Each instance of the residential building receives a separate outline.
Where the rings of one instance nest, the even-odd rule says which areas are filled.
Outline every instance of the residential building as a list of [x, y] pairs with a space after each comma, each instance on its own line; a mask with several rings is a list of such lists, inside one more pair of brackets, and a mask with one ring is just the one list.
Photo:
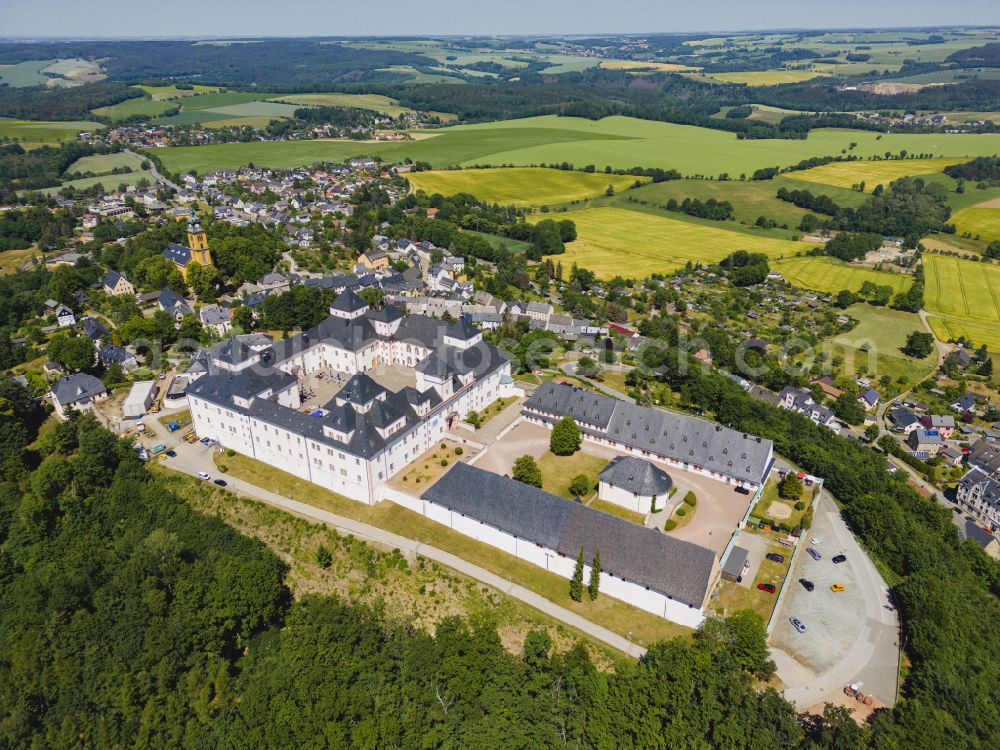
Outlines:
[[57, 415], [62, 419], [66, 419], [70, 408], [80, 411], [85, 411], [91, 409], [94, 403], [107, 399], [108, 393], [103, 383], [95, 377], [85, 373], [76, 373], [59, 379], [53, 386], [50, 395]]
[[125, 373], [138, 367], [138, 361], [135, 355], [127, 350], [119, 346], [111, 344], [105, 344], [98, 350], [98, 360], [100, 364], [106, 367], [117, 363]]
[[816, 402], [812, 392], [806, 388], [796, 388], [788, 386], [779, 395], [778, 406], [805, 415], [817, 425], [824, 426], [839, 433], [840, 427], [832, 410]]
[[961, 478], [956, 487], [956, 502], [983, 524], [994, 530], [1000, 527], [1000, 481], [991, 476], [978, 467], [973, 467]]
[[113, 270], [109, 270], [105, 275], [101, 282], [103, 291], [108, 294], [113, 296], [128, 295], [134, 295], [135, 291], [134, 287], [125, 275]]
[[980, 469], [984, 472], [1000, 480], [1000, 443], [991, 442], [986, 440], [979, 440], [973, 445], [971, 450], [967, 457], [967, 461], [969, 465]]
[[937, 431], [920, 428], [912, 431], [907, 438], [907, 445], [911, 448], [911, 452], [916, 456], [921, 457], [935, 457], [942, 447], [942, 442], [941, 435]]
[[204, 327], [211, 330], [218, 336], [223, 336], [232, 330], [232, 324], [229, 310], [216, 304], [203, 306], [199, 311], [199, 317], [201, 322]]

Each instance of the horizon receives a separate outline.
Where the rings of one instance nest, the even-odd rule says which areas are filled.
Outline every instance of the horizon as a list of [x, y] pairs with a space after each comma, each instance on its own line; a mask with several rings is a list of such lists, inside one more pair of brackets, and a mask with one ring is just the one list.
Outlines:
[[[783, 31], [898, 30], [936, 28], [989, 27], [1000, 25], [1000, 5], [990, 0], [969, 0], [949, 5], [926, 0], [887, 0], [875, 5], [863, 0], [842, 0], [837, 9], [838, 25], [827, 25], [829, 8], [790, 0], [765, 0], [751, 4], [715, 0], [692, 7], [673, 0], [632, 0], [612, 6], [593, 0], [552, 0], [540, 3], [535, 0], [511, 0], [502, 7], [470, 0], [433, 0], [418, 6], [396, 0], [386, 0], [377, 6], [343, 8], [336, 3], [302, 0], [292, 12], [261, 0], [220, 0], [209, 5], [195, 0], [178, 0], [168, 9], [141, 9], [126, 0], [81, 0], [70, 5], [63, 0], [8, 0], [5, 16], [5, 38], [9, 40], [331, 38], [404, 38], [574, 36], [621, 36], [720, 33]], [[627, 31], [652, 26], [664, 29], [656, 32]], [[909, 19], [906, 25], [896, 26], [894, 20]]]

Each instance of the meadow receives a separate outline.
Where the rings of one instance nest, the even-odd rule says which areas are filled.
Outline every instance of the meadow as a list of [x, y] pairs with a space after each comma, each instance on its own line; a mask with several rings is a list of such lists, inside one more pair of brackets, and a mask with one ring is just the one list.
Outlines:
[[924, 254], [923, 259], [926, 280], [925, 309], [932, 313], [964, 321], [990, 325], [1000, 331], [1000, 266], [962, 259], [931, 254]]
[[894, 294], [908, 289], [912, 282], [912, 276], [905, 274], [891, 273], [849, 264], [836, 258], [803, 256], [780, 259], [770, 262], [772, 270], [780, 273], [789, 282], [798, 287], [826, 293], [834, 293], [844, 290], [857, 291], [865, 281], [870, 281], [878, 285], [891, 286]]
[[174, 85], [137, 85], [135, 87], [150, 95], [154, 101], [160, 101], [193, 96], [208, 93], [215, 93], [219, 91], [218, 87], [200, 85], [196, 84], [190, 89], [179, 89]]
[[[741, 249], [764, 253], [771, 257], [790, 256], [809, 247], [805, 243], [756, 236], [621, 208], [590, 208], [559, 215], [575, 221], [578, 239], [566, 245], [566, 254], [560, 257], [564, 266], [575, 263], [606, 279], [619, 275], [636, 276], [670, 272], [683, 267], [688, 262], [716, 263], [732, 252]], [[535, 214], [531, 221], [541, 220], [545, 215]]]
[[600, 62], [599, 67], [610, 70], [651, 70], [659, 72], [687, 72], [700, 70], [686, 65], [671, 63], [625, 60], [609, 59]]
[[954, 214], [951, 219], [959, 233], [968, 232], [985, 243], [1000, 241], [1000, 200], [995, 199], [986, 203], [964, 209]]
[[136, 116], [140, 116], [152, 118], [161, 116], [166, 112], [178, 106], [178, 102], [140, 98], [122, 101], [116, 104], [98, 108], [91, 110], [92, 114], [103, 117], [107, 117], [113, 121], [117, 121]]
[[89, 121], [34, 121], [0, 118], [0, 136], [18, 140], [25, 146], [57, 143], [75, 138], [78, 133], [86, 131], [93, 131], [102, 127], [100, 123]]
[[0, 66], [0, 85], [6, 85], [12, 87], [26, 87], [46, 84], [50, 79], [41, 73], [42, 70], [59, 61], [51, 59], [49, 60], [31, 60], [9, 65]]
[[871, 192], [877, 184], [882, 184], [887, 187], [891, 182], [905, 176], [919, 176], [941, 173], [946, 166], [963, 163], [965, 158], [946, 158], [864, 161], [836, 162], [794, 173], [795, 179], [850, 189], [855, 185], [865, 182], [865, 192]]
[[452, 165], [501, 165], [529, 166], [567, 161], [574, 164], [630, 168], [638, 165], [676, 169], [685, 175], [717, 175], [724, 172], [736, 177], [763, 167], [793, 165], [806, 158], [839, 153], [853, 142], [858, 144], [852, 153], [863, 157], [902, 150], [956, 157], [991, 155], [1000, 151], [1000, 135], [879, 134], [874, 132], [833, 129], [812, 131], [805, 140], [738, 140], [735, 134], [703, 128], [617, 116], [595, 121], [571, 117], [545, 116], [492, 123], [455, 126], [436, 131], [433, 137], [415, 141], [380, 143], [324, 141], [220, 144], [162, 149], [157, 152], [167, 167], [178, 172], [194, 168], [200, 171], [243, 165], [248, 162], [273, 167], [307, 165], [326, 159], [340, 160], [361, 155], [381, 155], [387, 160], [413, 159], [427, 161], [436, 167]]
[[904, 377], [906, 382], [912, 384], [924, 377], [932, 368], [936, 361], [933, 357], [917, 360], [902, 353], [908, 335], [914, 331], [924, 331], [925, 327], [917, 314], [859, 303], [848, 308], [844, 312], [859, 322], [852, 330], [824, 340], [822, 347], [832, 357], [843, 357], [845, 361], [837, 374], [853, 375], [860, 370], [867, 373], [869, 377], [880, 377], [887, 375], [895, 382]]
[[611, 175], [552, 169], [526, 168], [498, 168], [413, 172], [407, 175], [414, 190], [422, 190], [430, 194], [453, 195], [457, 193], [469, 193], [484, 201], [506, 205], [533, 206], [548, 205], [584, 199], [603, 194], [610, 185], [616, 192], [624, 190], [635, 183], [636, 177], [621, 175]]
[[66, 173], [87, 172], [92, 172], [97, 175], [107, 174], [116, 168], [129, 167], [136, 171], [141, 169], [142, 158], [130, 153], [119, 152], [107, 154], [100, 154], [83, 157], [75, 161], [66, 169]]
[[397, 100], [385, 96], [373, 94], [317, 93], [309, 94], [294, 94], [275, 96], [272, 101], [288, 103], [303, 106], [348, 107], [375, 111], [393, 117], [412, 111], [399, 105]]
[[780, 84], [795, 83], [827, 75], [825, 71], [774, 69], [773, 70], [715, 73], [707, 74], [711, 77], [727, 83], [744, 84], [751, 87], [768, 86]]

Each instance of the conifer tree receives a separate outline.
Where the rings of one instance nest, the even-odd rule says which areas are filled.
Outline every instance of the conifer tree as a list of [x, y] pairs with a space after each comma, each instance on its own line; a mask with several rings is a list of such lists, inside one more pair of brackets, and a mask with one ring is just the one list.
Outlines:
[[582, 601], [583, 595], [584, 556], [583, 547], [581, 547], [576, 563], [575, 570], [570, 582], [570, 595], [573, 600], [578, 602]]

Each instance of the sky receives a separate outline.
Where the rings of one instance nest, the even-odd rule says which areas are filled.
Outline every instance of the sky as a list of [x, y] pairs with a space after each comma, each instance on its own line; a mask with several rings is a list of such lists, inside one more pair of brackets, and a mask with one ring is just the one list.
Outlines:
[[369, 0], [365, 2], [336, 0], [169, 0], [159, 3], [140, 0], [0, 0], [0, 37], [147, 37], [405, 35], [430, 35], [589, 34], [751, 30], [785, 28], [859, 28], [946, 25], [1000, 25], [1000, 0], [786, 0], [506, 0]]

